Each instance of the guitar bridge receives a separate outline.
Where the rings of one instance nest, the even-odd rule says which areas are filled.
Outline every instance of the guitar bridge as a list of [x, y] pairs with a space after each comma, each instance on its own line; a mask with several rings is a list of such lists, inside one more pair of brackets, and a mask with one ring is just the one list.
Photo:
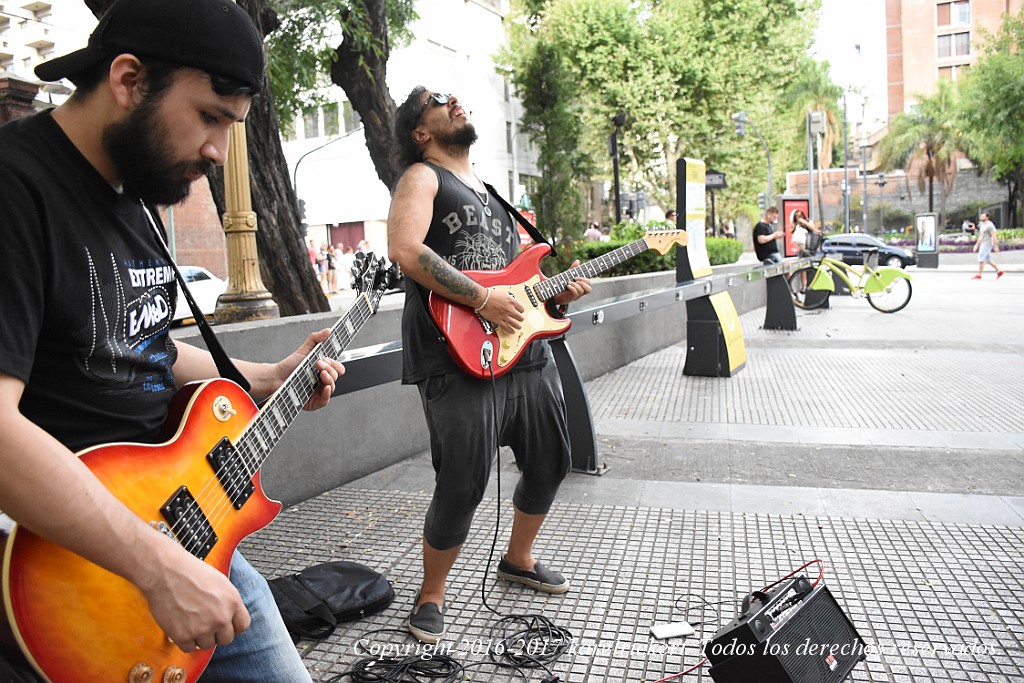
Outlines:
[[206, 516], [187, 487], [181, 486], [160, 509], [172, 532], [182, 546], [199, 559], [205, 559], [216, 543], [218, 539]]
[[207, 458], [223, 488], [236, 509], [240, 509], [254, 492], [255, 488], [252, 482], [252, 476], [245, 465], [240, 460], [237, 452], [229, 440], [225, 437], [208, 453]]

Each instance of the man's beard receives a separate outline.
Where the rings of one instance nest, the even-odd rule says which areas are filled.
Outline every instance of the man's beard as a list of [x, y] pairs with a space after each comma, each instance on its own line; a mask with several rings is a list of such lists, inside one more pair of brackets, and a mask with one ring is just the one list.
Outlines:
[[109, 125], [103, 132], [103, 144], [112, 161], [123, 184], [125, 193], [144, 202], [160, 205], [171, 205], [179, 203], [188, 197], [192, 183], [189, 174], [194, 171], [207, 176], [214, 166], [211, 162], [203, 160], [184, 162], [174, 161], [168, 133], [156, 115], [157, 98], [145, 101], [123, 121]]
[[470, 123], [466, 123], [463, 127], [453, 130], [446, 130], [435, 134], [435, 140], [441, 148], [447, 151], [465, 151], [477, 141], [478, 136], [474, 126]]

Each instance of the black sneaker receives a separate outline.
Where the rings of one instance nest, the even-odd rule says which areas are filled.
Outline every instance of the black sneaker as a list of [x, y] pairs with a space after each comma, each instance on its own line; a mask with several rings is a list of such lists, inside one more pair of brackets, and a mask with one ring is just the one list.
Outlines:
[[445, 630], [444, 618], [440, 607], [436, 603], [428, 602], [414, 607], [408, 621], [408, 630], [418, 641], [429, 644], [436, 644], [443, 637]]
[[516, 568], [502, 558], [497, 568], [497, 576], [502, 579], [523, 584], [541, 592], [553, 594], [562, 594], [567, 592], [570, 587], [569, 581], [559, 573], [546, 567], [541, 562], [536, 562], [532, 570], [525, 570]]

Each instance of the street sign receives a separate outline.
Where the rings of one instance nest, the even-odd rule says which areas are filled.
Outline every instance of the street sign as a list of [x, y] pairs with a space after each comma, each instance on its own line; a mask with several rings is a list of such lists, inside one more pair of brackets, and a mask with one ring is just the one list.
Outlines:
[[707, 190], [717, 190], [727, 188], [726, 174], [709, 168], [706, 173], [706, 181], [705, 186]]

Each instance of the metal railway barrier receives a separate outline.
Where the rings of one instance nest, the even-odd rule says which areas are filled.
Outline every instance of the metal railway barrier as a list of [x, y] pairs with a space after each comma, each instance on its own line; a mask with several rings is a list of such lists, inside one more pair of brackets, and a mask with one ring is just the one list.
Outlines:
[[[569, 314], [572, 325], [565, 335], [549, 340], [558, 368], [568, 411], [573, 471], [591, 474], [602, 474], [606, 469], [598, 463], [595, 433], [589, 403], [577, 364], [565, 338], [587, 333], [597, 327], [623, 321], [664, 308], [703, 298], [760, 280], [766, 281], [767, 293], [765, 328], [796, 330], [794, 306], [786, 283], [786, 275], [809, 264], [808, 259], [793, 259], [779, 264], [754, 266], [744, 271], [703, 277], [661, 290], [613, 298]], [[341, 358], [346, 367], [345, 381], [339, 384], [335, 395], [347, 394], [401, 379], [402, 345], [399, 340], [347, 351]], [[688, 348], [688, 353], [711, 353], [705, 348]]]

